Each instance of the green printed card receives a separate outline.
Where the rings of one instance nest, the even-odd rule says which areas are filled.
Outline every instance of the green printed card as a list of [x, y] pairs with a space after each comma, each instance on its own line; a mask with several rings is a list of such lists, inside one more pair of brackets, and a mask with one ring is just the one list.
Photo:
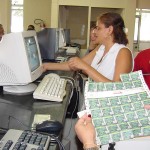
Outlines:
[[97, 144], [105, 145], [111, 142], [115, 142], [123, 140], [127, 140], [136, 137], [141, 136], [145, 136], [150, 135], [150, 111], [143, 108], [145, 104], [150, 104], [150, 93], [143, 78], [141, 70], [136, 72], [134, 72], [127, 74], [121, 74], [121, 82], [110, 82], [104, 83], [100, 82], [98, 83], [91, 81], [86, 83], [85, 90], [85, 104], [87, 111], [91, 114], [93, 123], [96, 129], [97, 141], [101, 142]]

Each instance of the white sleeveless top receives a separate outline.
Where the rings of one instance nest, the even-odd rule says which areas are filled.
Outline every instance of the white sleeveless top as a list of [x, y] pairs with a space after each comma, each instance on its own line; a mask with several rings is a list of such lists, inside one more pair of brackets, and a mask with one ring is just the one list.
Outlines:
[[[122, 49], [122, 48], [128, 48], [125, 45], [116, 43], [110, 48], [110, 50], [107, 52], [107, 54], [102, 58], [105, 49], [105, 46], [103, 45], [100, 46], [100, 47], [96, 53], [95, 57], [94, 57], [93, 61], [92, 61], [91, 66], [96, 69], [100, 73], [107, 78], [111, 80], [113, 80], [114, 72], [115, 71], [115, 61], [116, 61], [116, 57], [117, 57], [119, 51], [120, 51], [120, 49]], [[102, 61], [99, 63], [100, 60]], [[101, 60], [101, 58], [103, 59]]]

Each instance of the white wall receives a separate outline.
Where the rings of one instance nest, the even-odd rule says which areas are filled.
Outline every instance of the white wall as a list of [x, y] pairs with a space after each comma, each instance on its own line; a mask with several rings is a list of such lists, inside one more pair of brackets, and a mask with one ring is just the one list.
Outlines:
[[11, 10], [10, 12], [11, 1], [9, 0], [0, 0], [0, 24], [2, 24], [4, 28], [5, 32], [5, 33], [9, 33], [10, 31], [10, 14]]
[[34, 20], [37, 19], [42, 19], [45, 23], [48, 28], [50, 25], [51, 8], [51, 0], [24, 0], [24, 30], [26, 30], [28, 25], [31, 24], [35, 25], [36, 31], [40, 30], [40, 27], [34, 24]]
[[[75, 0], [55, 0], [54, 6], [52, 3], [52, 6], [56, 8], [52, 10], [57, 14], [58, 11], [59, 13], [59, 7], [57, 5], [73, 6], [77, 5], [75, 6], [87, 7], [88, 5], [89, 10], [96, 8], [100, 8], [101, 9], [106, 8], [110, 9], [112, 8], [117, 9], [117, 8], [121, 9], [121, 14], [125, 22], [125, 24], [129, 31], [127, 34], [129, 41], [129, 43], [128, 47], [132, 50], [133, 50], [133, 46], [134, 28], [135, 20], [136, 4], [136, 0], [125, 0], [119, 1], [121, 0], [87, 0], [79, 0], [73, 1]], [[52, 15], [51, 18], [51, 20], [54, 20], [56, 21], [54, 22], [51, 21], [51, 25], [56, 26], [57, 28], [58, 24], [58, 18], [55, 18], [55, 15]], [[90, 11], [87, 13], [85, 12], [84, 14], [86, 18], [88, 15], [88, 26], [90, 23], [90, 18], [91, 14]], [[79, 20], [83, 13], [81, 11], [80, 15], [76, 16], [78, 17], [77, 20]], [[56, 6], [56, 1], [58, 1], [58, 3]], [[89, 32], [89, 25], [87, 28]], [[89, 37], [88, 35], [87, 38]], [[82, 18], [81, 19], [82, 21]], [[89, 33], [88, 34], [89, 36]], [[88, 39], [87, 40], [88, 42]]]
[[137, 7], [136, 5], [137, 8], [146, 9], [150, 9], [150, 0], [137, 0]]
[[139, 47], [139, 51], [142, 50], [150, 48], [150, 42], [140, 42]]

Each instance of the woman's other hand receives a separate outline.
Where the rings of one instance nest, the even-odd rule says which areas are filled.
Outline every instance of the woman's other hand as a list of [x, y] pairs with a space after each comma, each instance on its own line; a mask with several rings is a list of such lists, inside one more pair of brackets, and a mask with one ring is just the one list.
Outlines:
[[92, 119], [86, 115], [83, 116], [83, 117], [79, 119], [75, 126], [75, 130], [78, 137], [81, 142], [83, 143], [84, 147], [84, 148], [95, 147], [96, 143], [96, 134], [95, 129], [92, 123]]
[[85, 66], [87, 65], [84, 61], [77, 57], [73, 57], [69, 59], [68, 64], [71, 70], [77, 71], [78, 70], [84, 70]]

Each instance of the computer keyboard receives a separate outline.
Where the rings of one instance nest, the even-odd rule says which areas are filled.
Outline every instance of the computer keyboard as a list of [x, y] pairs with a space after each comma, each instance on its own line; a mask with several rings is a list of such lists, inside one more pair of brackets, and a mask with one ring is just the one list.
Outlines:
[[34, 98], [37, 99], [52, 101], [56, 101], [59, 102], [63, 101], [63, 99], [66, 94], [66, 85], [67, 81], [64, 79], [59, 77], [59, 75], [51, 73], [52, 74], [45, 75], [45, 76], [40, 83], [34, 92], [33, 95]]
[[34, 132], [30, 131], [17, 130], [13, 129], [9, 129], [2, 139], [1, 138], [0, 145], [0, 150], [47, 150], [50, 142], [51, 141], [49, 136]]

